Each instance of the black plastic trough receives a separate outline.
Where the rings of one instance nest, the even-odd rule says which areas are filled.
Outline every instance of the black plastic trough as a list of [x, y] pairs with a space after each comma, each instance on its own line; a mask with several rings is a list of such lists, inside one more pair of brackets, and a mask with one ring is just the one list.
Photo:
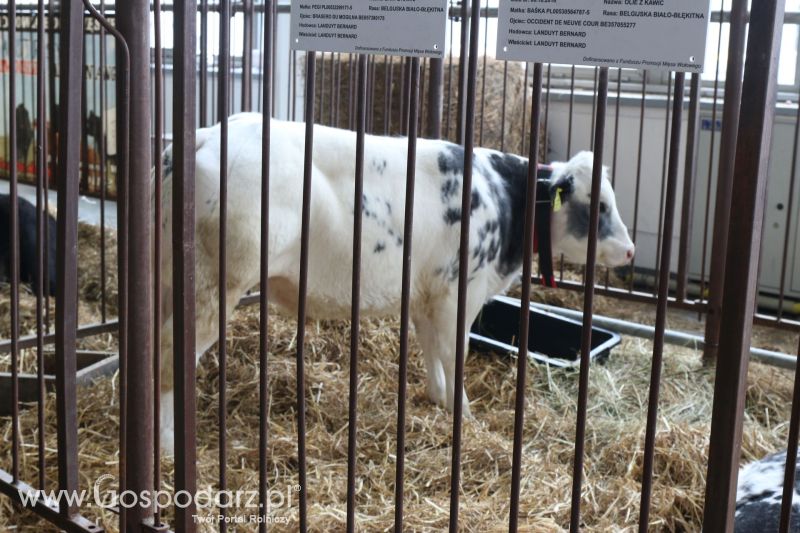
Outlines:
[[[582, 324], [577, 321], [539, 310], [531, 306], [528, 351], [529, 358], [534, 361], [560, 367], [576, 367], [580, 365], [580, 349]], [[470, 336], [470, 343], [473, 348], [497, 352], [518, 354], [520, 300], [506, 297], [495, 297], [485, 305], [472, 326]], [[611, 349], [620, 343], [620, 335], [604, 329], [593, 327], [591, 359], [601, 362], [609, 357]]]

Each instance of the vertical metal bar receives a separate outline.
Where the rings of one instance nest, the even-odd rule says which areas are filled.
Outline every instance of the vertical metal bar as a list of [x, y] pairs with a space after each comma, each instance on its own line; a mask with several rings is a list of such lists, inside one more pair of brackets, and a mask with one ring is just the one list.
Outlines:
[[[534, 222], [537, 197], [537, 178], [540, 117], [543, 69], [542, 63], [535, 63], [533, 73], [533, 87], [529, 151], [523, 251], [522, 291], [520, 315], [519, 344], [520, 353], [526, 353], [529, 342], [529, 325]], [[511, 499], [509, 523], [509, 532], [513, 533], [517, 531], [518, 525], [524, 420], [526, 371], [528, 363], [528, 357], [518, 357], [515, 402], [515, 416], [511, 490]]]
[[575, 88], [575, 65], [571, 65], [571, 70], [570, 85], [569, 106], [568, 127], [567, 138], [567, 158], [571, 157], [572, 153], [572, 139], [574, 112]]
[[[162, 361], [161, 344], [162, 320], [161, 307], [162, 303], [161, 292], [162, 288], [161, 253], [163, 236], [162, 231], [162, 207], [163, 161], [162, 154], [164, 150], [163, 134], [164, 130], [163, 57], [161, 35], [161, 0], [154, 0], [153, 12], [154, 24], [155, 72], [154, 78], [155, 107], [155, 121], [154, 125], [155, 141], [155, 160], [154, 199], [153, 274], [153, 379], [153, 438], [153, 486], [156, 491], [161, 490], [160, 445], [160, 428], [161, 408], [159, 399], [161, 392], [161, 369]], [[160, 524], [160, 505], [155, 505], [153, 520], [155, 524]]]
[[442, 132], [442, 118], [444, 74], [444, 64], [443, 59], [436, 58], [432, 58], [429, 63], [429, 78], [427, 96], [427, 124], [426, 135], [430, 138], [437, 139], [441, 138]]
[[[63, 134], [59, 143], [59, 171], [57, 237], [57, 301], [55, 322], [56, 350], [56, 377], [59, 489], [69, 491], [78, 489], [78, 432], [76, 386], [77, 271], [77, 243], [78, 195], [80, 160], [80, 105], [82, 69], [83, 29], [83, 10], [79, 0], [68, 0], [61, 3], [60, 24], [60, 107], [60, 122]], [[65, 499], [60, 502], [60, 513], [71, 518], [78, 512], [76, 504]]]
[[521, 137], [521, 142], [519, 150], [519, 153], [524, 153], [526, 144], [527, 124], [526, 125], [527, 113], [527, 99], [528, 93], [527, 89], [528, 85], [530, 63], [526, 62], [523, 79], [523, 105], [522, 114]]
[[[712, 123], [709, 150], [706, 195], [704, 211], [703, 236], [700, 278], [700, 300], [706, 300], [706, 270], [709, 229], [709, 222], [711, 207], [711, 201], [712, 181], [715, 147], [716, 131], [720, 78], [720, 67], [721, 63], [718, 59], [716, 66], [713, 94], [712, 113]], [[722, 0], [719, 11], [720, 15], [719, 30], [717, 46], [717, 57], [719, 58], [722, 48], [722, 37], [723, 19], [725, 11], [725, 0]]]
[[[175, 458], [175, 491], [185, 490], [193, 495], [197, 489], [196, 468], [195, 315], [194, 234], [195, 199], [194, 188], [195, 153], [195, 88], [196, 84], [195, 53], [196, 0], [175, 0], [174, 20], [175, 52], [174, 58], [173, 113], [173, 193], [172, 197], [173, 231], [173, 359], [175, 386], [175, 449], [179, 451]], [[190, 502], [188, 506], [175, 508], [176, 533], [196, 531], [194, 522], [195, 504]]]
[[[100, 115], [101, 123], [98, 147], [100, 154], [100, 273], [101, 295], [101, 322], [105, 323], [107, 319], [107, 277], [106, 272], [107, 268], [106, 253], [106, 219], [107, 169], [105, 130], [106, 122], [106, 79], [105, 75], [106, 65], [106, 32], [101, 23], [99, 36], [100, 42], [100, 58], [99, 62], [101, 74], [100, 79]], [[105, 16], [105, 0], [100, 1], [100, 15]]]
[[8, 29], [8, 47], [10, 68], [8, 73], [9, 87], [8, 97], [9, 101], [9, 112], [8, 147], [10, 168], [9, 175], [9, 194], [10, 208], [9, 213], [10, 273], [10, 301], [11, 371], [12, 375], [11, 394], [12, 433], [11, 437], [12, 475], [14, 482], [19, 481], [19, 451], [20, 439], [19, 416], [19, 348], [18, 344], [19, 334], [19, 245], [18, 178], [16, 103], [16, 61], [17, 57], [16, 46], [16, 0], [9, 0], [8, 6], [10, 23]]
[[[342, 64], [341, 53], [337, 53], [336, 74], [337, 82], [335, 86], [335, 102], [333, 105], [334, 110], [333, 121], [334, 127], [339, 127], [340, 117], [341, 92], [342, 80]], [[391, 101], [391, 92], [389, 95], [389, 101]], [[391, 83], [389, 83], [389, 87], [391, 90]]]
[[683, 104], [685, 76], [684, 72], [675, 72], [674, 94], [669, 153], [663, 231], [661, 242], [660, 266], [658, 280], [658, 299], [652, 362], [643, 466], [639, 526], [640, 533], [646, 533], [648, 529], [650, 504], [652, 491], [655, 444], [665, 331], [669, 291], [671, 251], [676, 201]]
[[[481, 87], [480, 121], [478, 141], [478, 146], [483, 146], [484, 136], [484, 125], [486, 93], [487, 64], [488, 56], [488, 16], [489, 0], [487, 0], [485, 5], [486, 17], [484, 24], [484, 42], [482, 66]], [[524, 134], [523, 136], [523, 144], [524, 142]], [[524, 151], [524, 146], [521, 150]], [[503, 105], [505, 106], [505, 101]]]
[[[44, 202], [45, 212], [49, 211], [49, 189], [50, 179], [56, 175], [58, 154], [58, 147], [57, 143], [59, 127], [58, 122], [59, 118], [56, 105], [58, 93], [55, 82], [56, 62], [60, 59], [56, 51], [56, 39], [59, 33], [55, 30], [58, 18], [55, 7], [55, 0], [49, 0], [48, 9], [49, 26], [51, 30], [50, 37], [48, 41], [48, 91], [50, 96], [49, 105], [49, 115], [51, 127], [51, 134], [54, 141], [48, 147], [47, 153], [49, 157], [48, 173], [45, 177], [44, 188]], [[44, 318], [45, 332], [49, 334], [51, 327], [50, 304], [50, 290], [45, 292]], [[50, 265], [49, 241], [53, 238], [47, 230], [44, 234], [44, 265]]]
[[[637, 149], [637, 166], [635, 183], [634, 202], [634, 209], [632, 233], [631, 239], [635, 244], [637, 240], [640, 202], [641, 180], [642, 175], [643, 157], [644, 126], [645, 122], [648, 70], [642, 71], [639, 131]], [[631, 276], [629, 284], [629, 292], [633, 292], [635, 276]], [[635, 255], [630, 264], [631, 273], [635, 271], [636, 256]]]
[[37, 404], [38, 462], [38, 488], [44, 491], [46, 486], [45, 461], [45, 414], [44, 409], [46, 398], [44, 374], [44, 339], [43, 306], [44, 294], [50, 290], [49, 268], [47, 279], [47, 289], [45, 289], [45, 272], [44, 232], [49, 230], [49, 224], [46, 224], [43, 197], [44, 183], [47, 178], [47, 135], [46, 128], [47, 116], [45, 78], [46, 67], [45, 54], [45, 21], [44, 0], [38, 0], [37, 15], [39, 22], [37, 29], [37, 157], [36, 168], [37, 172], [36, 201], [36, 246], [37, 250], [36, 267], [36, 335], [37, 371]]
[[[220, 491], [227, 491], [227, 319], [227, 289], [226, 285], [227, 273], [227, 212], [228, 152], [228, 119], [230, 107], [230, 50], [231, 0], [220, 0], [219, 45], [218, 98], [218, 113], [221, 137], [219, 159], [220, 168], [219, 195], [219, 219], [218, 308], [218, 363], [219, 367], [218, 386], [218, 441], [219, 451], [218, 460], [219, 472], [218, 483]], [[219, 530], [223, 532], [227, 531], [227, 523], [224, 518], [227, 514], [226, 506], [220, 506], [219, 513], [223, 518], [219, 523]]]
[[505, 149], [506, 123], [506, 112], [507, 92], [508, 70], [508, 61], [503, 61], [503, 73], [502, 96], [501, 112], [500, 135], [500, 151], [504, 153]]
[[[465, 145], [465, 131], [466, 111], [467, 103], [465, 99], [468, 91], [466, 75], [467, 77], [468, 44], [470, 37], [470, 22], [469, 18], [470, 14], [471, 0], [461, 0], [461, 19], [460, 48], [458, 78], [457, 108], [456, 141], [460, 145]], [[480, 6], [479, 0], [474, 1]], [[476, 26], [476, 31], [479, 31], [479, 26]], [[479, 9], [477, 15], [479, 19]], [[477, 57], [477, 48], [475, 54]]]
[[[800, 431], [800, 365], [795, 365], [795, 371], [794, 386], [789, 429], [788, 441], [784, 477], [779, 528], [779, 533], [789, 533], [793, 507], [793, 499], [797, 461], [798, 445], [798, 431]], [[800, 347], [798, 347], [798, 353], [800, 356]]]
[[[724, 264], [727, 271], [724, 286], [725, 294], [737, 296], [725, 298], [720, 324], [719, 352], [726, 354], [724, 363], [717, 364], [709, 448], [709, 458], [703, 523], [706, 531], [732, 532], [733, 528], [739, 459], [741, 450], [742, 422], [745, 402], [750, 345], [757, 288], [757, 280], [775, 106], [778, 60], [784, 15], [784, 1], [765, 0], [753, 4], [750, 12], [746, 67], [740, 95], [742, 103], [734, 165], [731, 211], [737, 214], [730, 219], [729, 234], [737, 237], [729, 243]], [[734, 85], [735, 78], [728, 78], [728, 85]]]
[[466, 339], [468, 324], [466, 324], [467, 296], [469, 269], [469, 247], [474, 137], [475, 124], [474, 124], [477, 77], [477, 71], [480, 13], [480, 1], [474, 1], [472, 7], [471, 32], [466, 82], [467, 88], [465, 103], [466, 107], [464, 135], [464, 168], [462, 186], [462, 193], [457, 313], [456, 320], [457, 330], [455, 362], [455, 374], [453, 420], [453, 435], [451, 473], [450, 516], [449, 527], [450, 533], [456, 533], [458, 529], [459, 497], [460, 486], [461, 450], [464, 371], [464, 363], [466, 348]]
[[388, 136], [390, 132], [391, 116], [391, 99], [393, 87], [392, 73], [393, 67], [393, 60], [394, 56], [390, 55], [385, 58], [384, 85], [384, 98], [383, 121], [383, 133]]
[[[401, 533], [403, 529], [404, 490], [405, 440], [405, 425], [407, 390], [408, 344], [410, 316], [411, 262], [413, 227], [413, 211], [414, 205], [417, 137], [416, 121], [411, 119], [408, 140], [407, 169], [405, 199], [403, 245], [403, 262], [401, 294], [401, 307], [398, 384], [398, 405], [395, 492], [395, 520], [394, 529], [395, 533]], [[419, 58], [415, 57], [411, 59], [411, 98], [409, 104], [409, 113], [412, 119], [418, 116], [419, 94], [419, 77], [420, 73]]]
[[242, 69], [241, 109], [244, 113], [252, 110], [252, 75], [253, 35], [254, 7], [253, 0], [243, 0], [244, 23], [243, 30], [243, 46]]
[[334, 121], [335, 113], [335, 98], [339, 81], [337, 78], [337, 68], [339, 64], [338, 56], [341, 54], [331, 54], [331, 74], [329, 92], [329, 126], [335, 127], [336, 125]]
[[300, 532], [305, 533], [307, 529], [307, 501], [306, 448], [304, 349], [308, 268], [312, 176], [314, 127], [314, 107], [316, 52], [307, 52], [305, 119], [305, 143], [304, 166], [300, 264], [297, 331], [296, 380], [298, 434], [298, 459], [299, 481], [301, 489], [299, 506]]
[[[127, 404], [123, 415], [126, 419], [126, 489], [139, 494], [153, 489], [153, 391], [151, 387], [139, 385], [152, 383], [152, 268], [151, 225], [152, 221], [150, 179], [151, 164], [150, 63], [149, 24], [149, 0], [131, 0], [117, 6], [116, 26], [130, 49], [129, 131], [127, 189], [128, 250], [127, 345]], [[139, 531], [142, 522], [151, 516], [151, 509], [141, 505], [127, 508], [125, 518], [128, 531]]]
[[445, 113], [444, 130], [444, 138], [450, 140], [451, 104], [453, 99], [452, 95], [453, 75], [453, 51], [454, 47], [453, 43], [454, 39], [454, 23], [453, 18], [448, 17], [449, 23], [449, 42], [448, 63], [447, 67], [448, 71], [446, 95], [446, 101], [447, 105], [444, 108]]
[[[672, 99], [672, 86], [668, 84], [665, 111], [665, 120], [662, 163], [662, 171], [659, 201], [659, 211], [657, 239], [659, 241], [656, 249], [656, 261], [654, 265], [654, 270], [656, 279], [658, 278], [660, 261], [662, 231], [664, 214], [664, 202], [666, 182], [670, 126], [670, 103]], [[657, 290], [654, 286], [653, 295], [655, 296]]]
[[697, 151], [699, 135], [699, 119], [701, 74], [695, 73], [691, 77], [690, 90], [690, 98], [687, 131], [685, 162], [681, 214], [676, 299], [680, 301], [685, 301], [687, 296], [689, 261], [691, 250], [695, 186], [695, 181], [697, 166]]
[[273, 102], [272, 98], [273, 72], [272, 36], [274, 32], [274, 20], [272, 6], [273, 0], [265, 0], [263, 47], [264, 69], [263, 112], [262, 135], [262, 166], [260, 244], [260, 258], [259, 333], [259, 490], [260, 512], [262, 519], [259, 523], [259, 533], [267, 533], [267, 511], [269, 503], [268, 484], [268, 456], [267, 451], [269, 422], [268, 417], [269, 407], [268, 358], [269, 342], [268, 335], [269, 227], [269, 198], [271, 139], [271, 121]]
[[348, 465], [347, 488], [347, 531], [351, 533], [355, 531], [355, 515], [357, 423], [358, 347], [359, 338], [361, 263], [364, 157], [364, 150], [366, 123], [366, 108], [367, 88], [366, 77], [368, 55], [360, 54], [358, 59], [359, 79], [357, 94], [358, 103], [355, 172], [353, 244], [353, 255], [351, 315], [349, 392], [348, 431]]
[[204, 127], [208, 126], [207, 94], [208, 90], [208, 13], [208, 0], [200, 0], [200, 67], [199, 90], [199, 118], [200, 126]]
[[87, 79], [88, 75], [87, 68], [87, 49], [88, 47], [87, 42], [91, 42], [88, 35], [84, 34], [83, 60], [81, 93], [81, 121], [80, 125], [81, 137], [81, 181], [79, 191], [83, 191], [88, 192], [90, 188], [89, 179], [89, 167], [88, 136], [87, 126], [88, 118], [88, 102]]
[[737, 134], [742, 96], [742, 85], [733, 80], [742, 79], [747, 18], [747, 0], [733, 0], [731, 8], [727, 73], [726, 77], [718, 174], [710, 270], [713, 274], [709, 281], [709, 299], [706, 318], [705, 343], [703, 357], [706, 361], [716, 359], [719, 349], [724, 280], [726, 276], [724, 265], [728, 247], [728, 228], [731, 217], [731, 204], [734, 170], [733, 163], [737, 146]]
[[577, 417], [570, 525], [570, 531], [577, 532], [580, 525], [580, 512], [585, 440], [585, 430], [587, 414], [589, 376], [595, 272], [602, 168], [608, 87], [608, 67], [600, 67], [597, 100], [597, 115], [594, 136], [594, 153], [591, 202], [590, 207], [590, 225], [588, 239], [584, 294], [583, 319], [581, 342], [581, 357], [579, 383], [578, 410]]
[[[420, 90], [420, 94], [426, 94], [426, 90], [425, 83], [426, 80], [425, 75], [427, 63], [427, 58], [423, 58], [421, 62]], [[418, 119], [418, 131], [423, 131], [423, 113], [420, 111]]]
[[[594, 140], [591, 134], [594, 130], [594, 126], [596, 117], [596, 101], [592, 98], [592, 108], [590, 117], [591, 121], [590, 136], [590, 150], [594, 150]], [[598, 73], [598, 67], [594, 67], [593, 88], [593, 93], [597, 93]]]

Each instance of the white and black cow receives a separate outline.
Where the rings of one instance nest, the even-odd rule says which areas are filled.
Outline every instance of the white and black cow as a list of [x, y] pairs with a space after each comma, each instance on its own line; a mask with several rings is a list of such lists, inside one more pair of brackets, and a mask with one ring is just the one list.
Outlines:
[[[21, 196], [18, 200], [19, 254], [19, 274], [21, 282], [31, 284], [35, 293], [37, 289], [36, 262], [37, 255], [36, 236], [36, 207]], [[0, 194], [0, 280], [8, 280], [11, 272], [11, 197], [7, 194]], [[45, 218], [45, 222], [48, 233], [48, 263], [44, 270], [45, 293], [54, 295], [56, 287], [56, 220], [48, 213]]]
[[[779, 528], [787, 451], [782, 451], [746, 465], [740, 470], [738, 479], [734, 529], [736, 533], [753, 533], [776, 532]], [[792, 494], [792, 506], [790, 531], [800, 532], [800, 463], [795, 469], [795, 485]]]
[[[428, 375], [427, 392], [433, 402], [451, 411], [454, 401], [457, 287], [464, 148], [446, 141], [419, 139], [417, 154], [410, 309], [417, 338], [423, 351]], [[350, 317], [356, 135], [352, 132], [319, 126], [314, 131], [313, 176], [307, 306], [309, 318], [336, 319]], [[505, 290], [518, 279], [522, 265], [524, 206], [528, 164], [527, 159], [486, 149], [474, 150], [467, 319], [471, 323], [487, 299]], [[367, 136], [365, 150], [361, 308], [363, 316], [383, 316], [400, 314], [407, 139]], [[258, 283], [259, 269], [262, 116], [258, 114], [241, 114], [230, 117], [227, 266], [228, 316], [244, 293]], [[294, 313], [298, 299], [304, 147], [304, 123], [272, 121], [269, 238], [269, 300]], [[196, 150], [196, 245], [197, 355], [202, 355], [217, 339], [220, 127], [198, 130]], [[561, 206], [550, 215], [552, 251], [574, 262], [585, 262], [588, 229], [592, 155], [584, 151], [565, 163], [553, 163], [551, 179], [540, 197], [558, 193]], [[611, 185], [604, 175], [602, 187], [598, 261], [611, 267], [629, 263], [635, 250], [617, 210]], [[172, 363], [171, 246], [166, 238], [162, 265], [164, 280], [163, 383], [170, 388]], [[164, 234], [171, 232], [171, 152], [165, 152]], [[172, 392], [164, 390], [162, 434], [164, 447], [171, 447]], [[464, 394], [464, 414], [469, 415], [469, 404]]]

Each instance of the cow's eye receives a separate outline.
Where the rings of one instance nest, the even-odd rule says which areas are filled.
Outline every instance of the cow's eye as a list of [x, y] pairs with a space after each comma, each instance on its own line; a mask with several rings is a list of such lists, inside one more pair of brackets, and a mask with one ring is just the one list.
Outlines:
[[605, 203], [601, 201], [600, 206], [600, 212], [604, 214], [607, 212], [607, 207]]

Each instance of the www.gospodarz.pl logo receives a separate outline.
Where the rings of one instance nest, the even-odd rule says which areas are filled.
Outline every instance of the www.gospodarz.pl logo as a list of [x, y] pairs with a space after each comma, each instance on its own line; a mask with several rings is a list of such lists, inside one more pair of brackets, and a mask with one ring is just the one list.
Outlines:
[[[115, 488], [116, 478], [108, 473], [97, 478], [91, 491], [85, 489], [80, 491], [19, 489], [19, 496], [23, 507], [32, 507], [39, 503], [60, 506], [61, 502], [80, 508], [87, 506], [93, 506], [105, 509], [142, 507], [162, 509], [173, 507], [185, 509], [194, 506], [198, 511], [216, 509], [227, 512], [223, 514], [195, 515], [195, 522], [220, 522], [238, 523], [253, 522], [282, 523], [288, 522], [289, 510], [293, 507], [296, 496], [303, 488], [298, 485], [287, 485], [282, 488], [272, 488], [267, 491], [265, 502], [261, 502], [258, 491], [236, 490], [217, 490], [210, 487], [199, 490], [193, 494], [184, 490], [173, 492], [164, 490], [135, 492], [130, 490], [120, 492]], [[230, 511], [244, 511], [245, 515]], [[276, 516], [276, 511], [284, 511]]]

